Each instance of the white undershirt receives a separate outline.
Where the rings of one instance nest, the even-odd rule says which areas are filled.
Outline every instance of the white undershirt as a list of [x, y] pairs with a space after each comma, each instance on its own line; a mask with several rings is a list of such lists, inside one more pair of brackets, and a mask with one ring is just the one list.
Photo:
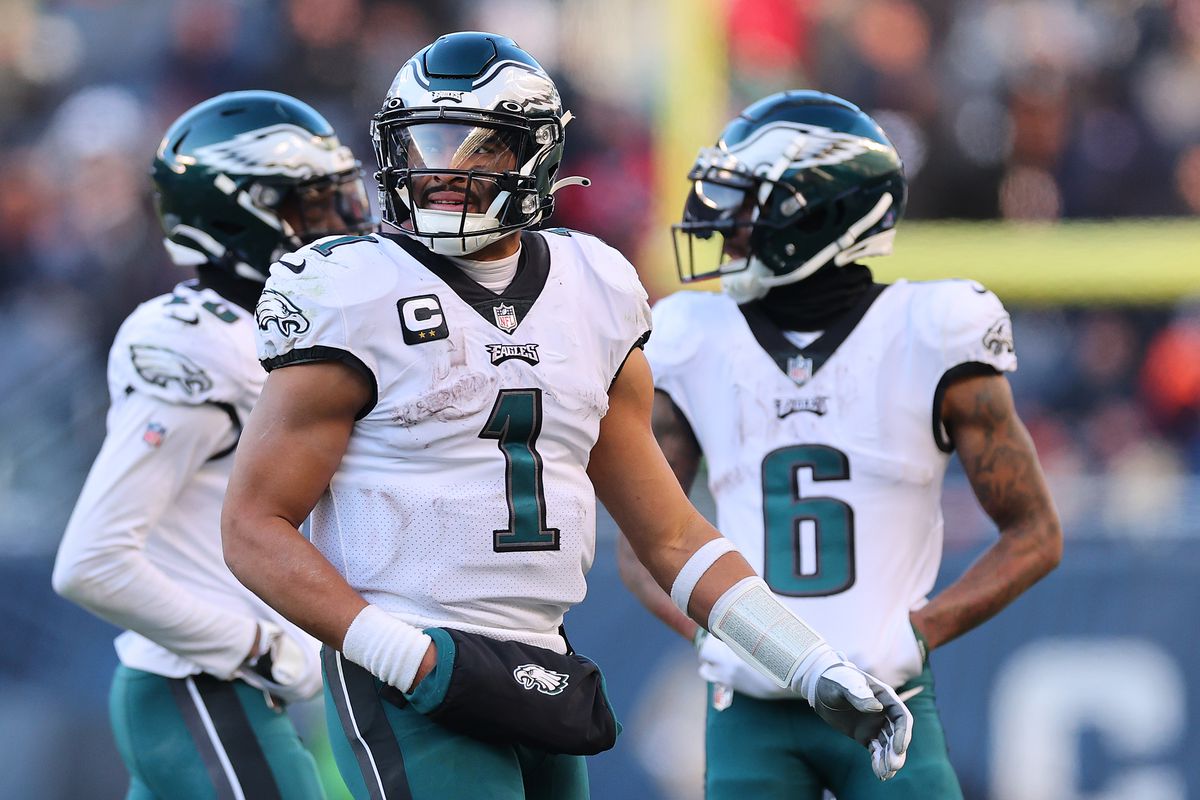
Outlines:
[[803, 349], [812, 343], [823, 334], [823, 331], [784, 331], [784, 336], [788, 341], [799, 349]]
[[516, 273], [521, 250], [519, 246], [517, 250], [510, 256], [495, 261], [483, 261], [457, 257], [448, 257], [454, 264], [464, 271], [467, 276], [483, 287], [495, 293], [502, 293], [511, 283]]

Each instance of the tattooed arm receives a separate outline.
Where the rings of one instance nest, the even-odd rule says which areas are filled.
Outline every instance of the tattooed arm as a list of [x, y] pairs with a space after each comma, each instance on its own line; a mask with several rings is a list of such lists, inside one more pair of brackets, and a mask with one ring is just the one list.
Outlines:
[[999, 528], [999, 539], [957, 580], [911, 616], [914, 624], [932, 649], [958, 637], [992, 617], [1060, 563], [1062, 551], [1062, 532], [1031, 438], [1016, 413], [1008, 380], [1000, 374], [965, 378], [948, 387], [940, 411], [975, 494], [986, 513]]
[[[689, 492], [697, 474], [701, 456], [701, 451], [689, 423], [668, 395], [661, 391], [655, 391], [652, 415], [652, 429], [661, 449], [685, 493]], [[693, 620], [681, 613], [639, 560], [624, 535], [619, 533], [617, 540], [618, 567], [622, 580], [634, 596], [656, 617], [686, 638], [692, 639], [699, 627]]]

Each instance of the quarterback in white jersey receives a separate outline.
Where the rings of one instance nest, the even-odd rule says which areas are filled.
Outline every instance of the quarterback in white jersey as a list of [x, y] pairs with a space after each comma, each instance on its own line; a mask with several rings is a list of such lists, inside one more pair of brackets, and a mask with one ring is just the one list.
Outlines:
[[[817, 799], [829, 789], [841, 800], [961, 798], [938, 722], [926, 651], [980, 624], [1053, 567], [1059, 557], [1062, 535], [1030, 442], [1015, 413], [1004, 374], [1017, 368], [1009, 316], [995, 295], [971, 281], [877, 284], [855, 257], [887, 254], [907, 191], [899, 159], [887, 138], [869, 117], [842, 99], [815, 92], [787, 92], [756, 102], [726, 128], [717, 147], [702, 151], [691, 175], [693, 189], [677, 232], [683, 278], [704, 276], [687, 254], [719, 232], [729, 262], [713, 265], [725, 284], [723, 294], [682, 292], [660, 300], [653, 312], [655, 334], [645, 350], [656, 380], [655, 430], [679, 479], [690, 487], [703, 455], [721, 530], [735, 542], [781, 603], [808, 621], [853, 662], [900, 690], [916, 720], [904, 774], [884, 786], [872, 781], [861, 754], [842, 747], [814, 718], [717, 639], [696, 634], [701, 674], [712, 686], [706, 781], [709, 799], [753, 797]], [[982, 505], [1000, 527], [1001, 540], [954, 586], [930, 601], [942, 554], [941, 480], [956, 446]], [[621, 548], [622, 575], [648, 607], [686, 636], [697, 629], [670, 607], [625, 546]]]
[[321, 687], [317, 642], [241, 585], [224, 563], [219, 529], [220, 513], [237, 441], [267, 378], [256, 358], [254, 308], [273, 257], [332, 232], [370, 229], [360, 168], [321, 115], [293, 98], [269, 92], [238, 92], [218, 96], [186, 112], [166, 133], [153, 169], [168, 250], [177, 264], [196, 267], [197, 278], [140, 305], [121, 326], [109, 354], [107, 435], [72, 514], [58, 554], [53, 577], [56, 591], [125, 630], [115, 641], [120, 663], [111, 691], [111, 716], [118, 747], [131, 775], [130, 798], [253, 797], [313, 800], [324, 795], [314, 764], [282, 709], [282, 703], [313, 697]]
[[595, 493], [584, 469], [608, 406], [608, 391], [631, 349], [640, 346], [650, 330], [650, 310], [634, 269], [619, 253], [592, 236], [561, 230], [523, 233], [516, 279], [499, 294], [484, 289], [453, 264], [403, 234], [325, 240], [286, 257], [303, 270], [275, 269], [260, 304], [262, 361], [271, 370], [300, 361], [335, 358], [358, 369], [372, 387], [372, 401], [361, 409], [343, 459], [312, 513], [312, 542], [366, 600], [416, 627], [453, 627], [566, 653], [560, 629], [565, 611], [585, 597], [584, 577], [594, 557]]
[[[589, 796], [584, 756], [613, 747], [619, 729], [596, 664], [572, 652], [562, 628], [564, 613], [582, 598], [594, 551], [595, 501], [601, 499], [628, 534], [650, 572], [678, 604], [845, 733], [851, 746], [869, 748], [875, 774], [886, 780], [903, 765], [911, 718], [890, 688], [852, 666], [776, 600], [735, 548], [690, 507], [649, 428], [653, 385], [642, 348], [650, 330], [650, 310], [634, 269], [621, 255], [592, 236], [562, 229], [532, 231], [551, 213], [554, 190], [583, 179], [556, 179], [567, 120], [553, 83], [533, 58], [508, 38], [480, 32], [442, 36], [403, 65], [373, 125], [385, 234], [324, 239], [276, 263], [258, 307], [260, 357], [271, 373], [242, 439], [222, 521], [228, 564], [245, 584], [327, 645], [323, 653], [331, 737], [340, 772], [355, 797], [575, 799]], [[300, 537], [295, 525], [312, 512], [313, 542]]]

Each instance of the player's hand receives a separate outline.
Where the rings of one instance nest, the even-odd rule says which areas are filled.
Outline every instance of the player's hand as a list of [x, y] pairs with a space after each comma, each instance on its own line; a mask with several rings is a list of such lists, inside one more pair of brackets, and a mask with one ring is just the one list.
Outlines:
[[267, 621], [260, 621], [256, 657], [247, 660], [234, 676], [284, 702], [296, 702], [312, 698], [320, 689], [320, 681], [312, 679], [316, 672], [311, 670], [302, 646], [286, 634], [279, 626]]
[[892, 688], [847, 661], [843, 660], [823, 670], [817, 681], [814, 694], [810, 700], [815, 711], [825, 722], [870, 750], [873, 770], [881, 781], [891, 778], [904, 765], [912, 729], [912, 716]]

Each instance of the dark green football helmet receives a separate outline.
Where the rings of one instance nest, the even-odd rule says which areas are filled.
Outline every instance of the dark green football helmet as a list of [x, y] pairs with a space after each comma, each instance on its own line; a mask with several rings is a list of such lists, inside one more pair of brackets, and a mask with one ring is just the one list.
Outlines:
[[[802, 280], [829, 262], [843, 265], [865, 256], [890, 254], [895, 226], [904, 211], [907, 188], [900, 156], [880, 127], [856, 106], [836, 96], [814, 91], [791, 91], [774, 94], [749, 106], [726, 126], [716, 146], [701, 151], [688, 177], [693, 182], [681, 222], [673, 226], [679, 275], [683, 282], [721, 276], [724, 290], [740, 302], [760, 298], [772, 288]], [[748, 245], [730, 261], [730, 241], [744, 240], [749, 228]], [[700, 251], [708, 251], [709, 263], [700, 264]]]
[[171, 125], [160, 144], [151, 171], [156, 190], [156, 204], [170, 254], [179, 265], [213, 265], [250, 280], [265, 281], [270, 263], [281, 255], [327, 235], [366, 232], [374, 227], [359, 165], [348, 148], [341, 145], [331, 125], [310, 106], [290, 96], [266, 91], [240, 91], [220, 95], [191, 108]]
[[555, 181], [564, 146], [564, 128], [571, 115], [563, 110], [556, 86], [536, 60], [507, 37], [489, 33], [461, 32], [440, 37], [406, 62], [396, 76], [380, 111], [373, 118], [372, 137], [379, 165], [380, 208], [383, 219], [438, 253], [460, 256], [472, 253], [515, 231], [539, 223], [553, 213], [553, 193], [564, 185], [589, 183], [581, 177]]

